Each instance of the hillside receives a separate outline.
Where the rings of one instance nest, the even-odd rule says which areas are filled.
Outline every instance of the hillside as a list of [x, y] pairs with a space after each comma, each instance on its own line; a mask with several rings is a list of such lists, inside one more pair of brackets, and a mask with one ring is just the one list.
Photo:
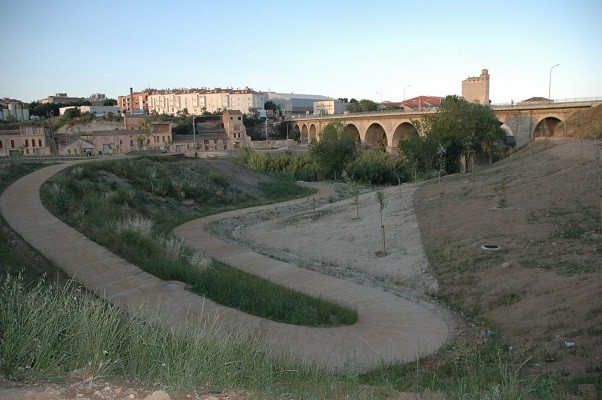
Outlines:
[[586, 110], [577, 112], [570, 115], [567, 119], [567, 135], [571, 137], [587, 139], [602, 139], [602, 108], [598, 105]]
[[[573, 379], [599, 375], [602, 367], [602, 261], [601, 210], [602, 178], [599, 163], [602, 152], [602, 142], [558, 139], [551, 141], [548, 152], [544, 140], [535, 142], [531, 152], [526, 148], [495, 165], [477, 172], [473, 182], [469, 176], [450, 176], [440, 186], [435, 182], [426, 182], [417, 190], [414, 200], [418, 214], [423, 242], [439, 282], [439, 298], [458, 309], [483, 329], [491, 328], [509, 345], [527, 350], [533, 357], [528, 363], [533, 374], [549, 373], [561, 379]], [[500, 250], [482, 250], [481, 245], [497, 245]], [[602, 107], [596, 107], [596, 115], [602, 111]]]

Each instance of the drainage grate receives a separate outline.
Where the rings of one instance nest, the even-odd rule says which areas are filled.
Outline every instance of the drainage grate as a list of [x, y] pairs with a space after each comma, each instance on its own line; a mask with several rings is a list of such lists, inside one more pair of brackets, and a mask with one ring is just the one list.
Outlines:
[[481, 249], [486, 250], [499, 250], [500, 248], [499, 246], [490, 244], [486, 244], [481, 246]]

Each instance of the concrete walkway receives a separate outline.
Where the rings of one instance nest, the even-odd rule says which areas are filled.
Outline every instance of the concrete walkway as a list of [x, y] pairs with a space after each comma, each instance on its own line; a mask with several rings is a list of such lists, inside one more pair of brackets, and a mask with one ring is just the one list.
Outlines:
[[[180, 289], [178, 285], [163, 281], [141, 270], [88, 239], [50, 214], [41, 204], [39, 190], [42, 183], [57, 172], [74, 163], [67, 163], [41, 169], [15, 182], [0, 196], [0, 212], [13, 229], [35, 248], [94, 293], [145, 318], [157, 319], [167, 327], [184, 326], [189, 330], [199, 331], [206, 324], [216, 323], [223, 332], [245, 332], [264, 337], [275, 352], [283, 351], [301, 361], [338, 369], [349, 363], [364, 371], [375, 365], [412, 361], [435, 351], [443, 345], [448, 337], [448, 329], [442, 318], [420, 305], [379, 290], [297, 267], [253, 252], [243, 247], [215, 238], [204, 230], [205, 225], [216, 220], [238, 214], [246, 213], [269, 206], [234, 211], [191, 221], [175, 229], [175, 235], [184, 238], [191, 246], [235, 267], [304, 293], [355, 307], [359, 315], [358, 322], [352, 326], [332, 328], [312, 328], [272, 322], [236, 311]], [[303, 199], [289, 202], [308, 201]]]

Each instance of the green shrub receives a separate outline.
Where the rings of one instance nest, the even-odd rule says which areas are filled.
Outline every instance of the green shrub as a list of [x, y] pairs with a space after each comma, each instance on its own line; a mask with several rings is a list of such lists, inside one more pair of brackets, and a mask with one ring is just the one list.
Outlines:
[[355, 181], [378, 185], [387, 184], [397, 184], [398, 181], [405, 182], [411, 180], [411, 174], [404, 165], [402, 158], [383, 151], [373, 150], [367, 150], [360, 153], [356, 159], [346, 165], [345, 172]]
[[228, 186], [228, 180], [220, 174], [218, 172], [212, 171], [210, 172], [209, 173], [209, 179], [214, 183], [219, 186], [224, 187], [224, 188]]

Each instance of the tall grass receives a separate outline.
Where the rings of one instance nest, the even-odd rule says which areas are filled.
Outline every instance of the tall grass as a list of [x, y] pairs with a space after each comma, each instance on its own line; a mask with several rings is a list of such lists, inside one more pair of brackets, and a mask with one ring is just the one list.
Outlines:
[[87, 383], [116, 377], [129, 379], [143, 384], [170, 389], [201, 388], [217, 389], [228, 388], [246, 388], [268, 393], [284, 393], [293, 385], [302, 392], [333, 394], [328, 382], [337, 378], [318, 368], [299, 364], [292, 366], [284, 356], [274, 355], [258, 337], [250, 337], [241, 333], [224, 335], [216, 329], [217, 323], [198, 327], [198, 335], [184, 334], [176, 328], [168, 330], [156, 324], [125, 315], [119, 308], [77, 292], [73, 283], [64, 287], [42, 284], [27, 288], [20, 277], [7, 276], [0, 280], [0, 339], [0, 375], [11, 380], [30, 381], [44, 380], [61, 381], [72, 375]]
[[543, 376], [529, 376], [529, 364], [531, 359], [523, 349], [509, 349], [496, 340], [490, 340], [484, 343], [466, 339], [459, 339], [454, 341], [435, 355], [410, 363], [376, 370], [360, 376], [360, 382], [367, 384], [387, 383], [397, 390], [421, 393], [427, 390], [445, 393], [448, 400], [481, 399], [495, 400], [516, 399], [559, 399], [564, 398], [554, 380]]
[[562, 399], [555, 381], [544, 377], [529, 378], [524, 371], [529, 360], [522, 352], [509, 351], [496, 342], [481, 346], [466, 340], [457, 341], [439, 355], [404, 365], [382, 368], [362, 375], [351, 360], [340, 372], [335, 372], [312, 366], [276, 353], [259, 336], [251, 337], [245, 334], [223, 334], [218, 331], [219, 321], [197, 327], [198, 334], [186, 334], [178, 327], [167, 329], [155, 323], [138, 319], [109, 304], [78, 291], [78, 287], [71, 282], [67, 287], [41, 283], [27, 287], [21, 278], [8, 275], [0, 280], [0, 377], [21, 381], [61, 381], [74, 377], [87, 384], [114, 378], [127, 379], [145, 385], [174, 390], [201, 388], [212, 390], [232, 389], [253, 391], [258, 398], [315, 398], [319, 399], [342, 398], [377, 399], [394, 396], [396, 391], [429, 392], [445, 393], [447, 399]]

